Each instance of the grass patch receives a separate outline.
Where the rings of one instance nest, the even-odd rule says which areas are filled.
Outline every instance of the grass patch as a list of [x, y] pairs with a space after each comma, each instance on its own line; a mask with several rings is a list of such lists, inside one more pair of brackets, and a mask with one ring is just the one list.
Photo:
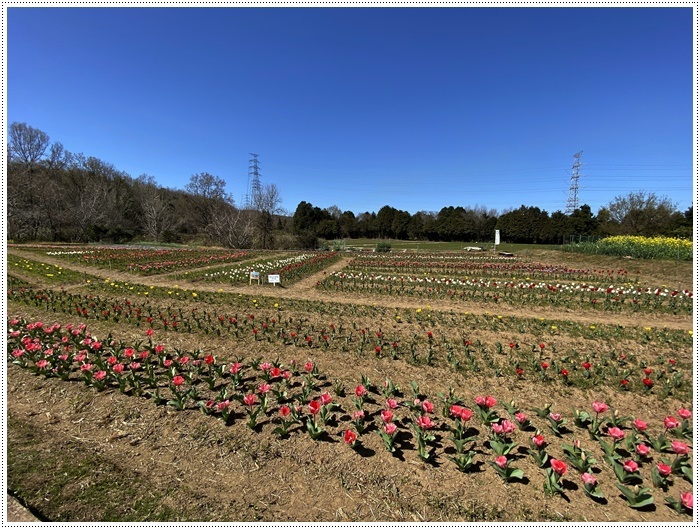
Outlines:
[[169, 521], [181, 519], [182, 515], [168, 505], [169, 501], [164, 501], [171, 491], [161, 486], [154, 486], [142, 477], [127, 473], [115, 463], [101, 454], [92, 452], [76, 440], [65, 440], [60, 447], [51, 446], [51, 439], [45, 439], [41, 430], [28, 423], [9, 416], [8, 420], [7, 487], [28, 506], [41, 517], [52, 522], [113, 521], [127, 522], [150, 521]]

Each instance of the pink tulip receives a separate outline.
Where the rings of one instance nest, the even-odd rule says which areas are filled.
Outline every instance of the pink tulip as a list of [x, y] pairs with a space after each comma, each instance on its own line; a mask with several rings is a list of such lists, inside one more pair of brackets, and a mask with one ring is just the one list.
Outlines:
[[436, 425], [435, 424], [428, 416], [420, 416], [416, 421], [419, 427], [423, 430], [427, 430], [432, 428]]
[[500, 468], [505, 469], [507, 465], [507, 458], [504, 456], [498, 456], [495, 460], [495, 462]]
[[254, 394], [247, 394], [247, 395], [243, 397], [244, 404], [248, 406], [250, 406], [254, 405], [257, 401], [257, 396]]
[[639, 456], [643, 457], [647, 457], [648, 456], [650, 452], [650, 447], [645, 444], [641, 443], [636, 446], [636, 452]]
[[680, 424], [675, 417], [671, 416], [667, 416], [664, 420], [664, 425], [666, 429], [672, 429], [677, 428]]
[[532, 439], [532, 443], [538, 448], [542, 448], [545, 443], [545, 439], [544, 438], [541, 434], [536, 434]]
[[461, 417], [461, 413], [463, 409], [461, 406], [455, 404], [450, 406], [450, 415], [453, 417], [457, 418]]
[[634, 461], [633, 460], [629, 460], [629, 461], [624, 462], [622, 466], [623, 466], [624, 470], [629, 473], [633, 473], [637, 472], [639, 468], [638, 464]]
[[647, 423], [640, 419], [636, 418], [633, 422], [633, 426], [637, 431], [642, 432], [646, 430], [648, 426]]
[[671, 442], [671, 447], [674, 453], [678, 455], [687, 455], [689, 451], [689, 449], [688, 445], [680, 441], [675, 440]]
[[597, 482], [596, 477], [593, 475], [589, 473], [583, 473], [581, 477], [585, 485], [590, 486], [595, 486]]
[[425, 413], [433, 413], [434, 409], [434, 406], [430, 401], [426, 400], [422, 402], [422, 408]]
[[591, 404], [593, 409], [597, 414], [604, 413], [609, 409], [606, 403], [595, 401]]
[[390, 409], [397, 409], [398, 407], [398, 402], [396, 399], [388, 398], [386, 401], [387, 408]]
[[615, 440], [618, 441], [624, 438], [625, 437], [625, 433], [620, 428], [616, 427], [611, 427], [607, 429], [607, 434]]
[[668, 477], [671, 473], [673, 469], [669, 466], [663, 463], [658, 463], [656, 468], [659, 474], [664, 477]]
[[684, 408], [682, 408], [678, 410], [678, 415], [683, 419], [687, 419], [691, 418], [692, 414], [693, 413], [689, 410]]
[[390, 410], [382, 410], [380, 414], [383, 422], [388, 423], [392, 422], [393, 418], [393, 412]]
[[691, 510], [693, 509], [693, 493], [689, 491], [681, 493], [681, 504], [688, 509]]

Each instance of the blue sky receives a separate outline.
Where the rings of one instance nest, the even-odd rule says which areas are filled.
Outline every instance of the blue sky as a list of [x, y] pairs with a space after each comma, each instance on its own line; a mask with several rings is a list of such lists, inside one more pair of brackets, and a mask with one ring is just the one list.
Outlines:
[[575, 153], [583, 150], [578, 200], [596, 211], [617, 196], [641, 189], [670, 197], [682, 212], [693, 204], [693, 9], [689, 8], [466, 8], [9, 8], [7, 19], [7, 123], [24, 122], [47, 133], [70, 151], [97, 157], [135, 177], [146, 173], [168, 188], [184, 188], [193, 173], [208, 172], [223, 178], [238, 204], [246, 192], [250, 152], [259, 154], [262, 184], [273, 183], [280, 189], [284, 207], [292, 213], [302, 199], [322, 208], [334, 205], [354, 212], [377, 211], [386, 204], [409, 212], [438, 210], [445, 206], [482, 206], [499, 211], [524, 205], [565, 211]]

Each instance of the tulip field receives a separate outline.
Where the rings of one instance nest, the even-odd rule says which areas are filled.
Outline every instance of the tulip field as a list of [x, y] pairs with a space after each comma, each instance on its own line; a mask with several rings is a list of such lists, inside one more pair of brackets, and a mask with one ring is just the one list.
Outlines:
[[[694, 444], [693, 263], [644, 260], [536, 249], [506, 258], [487, 252], [268, 252], [186, 248], [9, 245], [7, 260], [6, 365], [7, 489], [44, 521], [198, 522], [693, 522]], [[268, 284], [267, 274], [279, 274], [280, 284]], [[250, 281], [252, 271], [260, 272], [260, 283]]]

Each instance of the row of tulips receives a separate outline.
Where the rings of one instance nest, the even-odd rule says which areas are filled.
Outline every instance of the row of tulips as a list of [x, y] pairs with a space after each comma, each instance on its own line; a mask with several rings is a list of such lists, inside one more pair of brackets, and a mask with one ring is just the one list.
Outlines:
[[362, 255], [351, 260], [347, 267], [348, 271], [354, 271], [377, 274], [381, 273], [391, 275], [429, 275], [442, 274], [451, 275], [460, 274], [479, 275], [500, 278], [522, 277], [551, 280], [627, 282], [629, 274], [626, 269], [575, 269], [560, 265], [524, 261], [511, 258], [507, 261], [486, 261], [482, 259], [466, 258], [460, 255], [452, 259], [437, 259], [432, 256], [422, 256], [418, 253], [391, 258], [373, 255]]
[[[675, 485], [679, 495], [666, 497], [666, 504], [683, 514], [692, 512], [693, 495], [682, 482], [694, 480], [687, 441], [692, 438], [692, 412], [684, 407], [662, 419], [663, 428], [653, 434], [648, 422], [638, 417], [624, 416], [604, 402], [593, 401], [590, 412], [574, 410], [571, 422], [576, 431], [568, 428], [569, 421], [549, 406], [529, 408], [537, 415], [530, 417], [513, 401], [499, 403], [507, 416], [501, 416], [494, 396], [477, 394], [471, 407], [451, 389], [433, 401], [412, 381], [409, 395], [387, 378], [381, 388], [376, 388], [365, 375], [352, 392], [349, 405], [341, 382], [334, 383], [335, 398], [325, 388], [328, 384], [313, 362], [283, 366], [279, 361], [265, 362], [260, 358], [246, 364], [241, 360], [223, 364], [204, 352], [168, 351], [163, 344], [154, 342], [152, 329], [146, 331], [146, 340], [132, 346], [108, 337], [102, 341], [89, 334], [85, 325], [49, 325], [12, 318], [8, 319], [8, 360], [43, 376], [69, 380], [78, 377], [99, 391], [117, 388], [124, 393], [149, 397], [156, 403], [182, 410], [197, 406], [204, 414], [219, 418], [230, 425], [243, 420], [251, 430], [261, 432], [264, 422], [273, 423], [274, 433], [284, 438], [300, 430], [316, 440], [339, 434], [354, 450], [360, 450], [369, 432], [377, 432], [386, 451], [396, 454], [415, 447], [419, 460], [432, 464], [441, 449], [461, 472], [478, 472], [482, 457], [505, 482], [524, 480], [523, 470], [513, 465], [527, 453], [544, 475], [543, 488], [548, 495], [567, 494], [563, 477], [572, 469], [578, 472], [586, 493], [597, 502], [606, 499], [598, 480], [602, 470], [592, 449], [584, 446], [578, 435], [585, 432], [616, 479], [615, 486], [633, 509], [654, 504], [652, 489], [667, 492]], [[453, 448], [447, 450], [437, 432], [447, 431]], [[573, 434], [574, 440], [570, 445], [563, 440]]]
[[[350, 318], [355, 321], [359, 318], [365, 318], [371, 322], [388, 315], [388, 311], [393, 311], [393, 317], [397, 323], [406, 324], [416, 323], [429, 328], [444, 326], [450, 328], [471, 327], [498, 332], [511, 331], [521, 334], [556, 335], [562, 334], [594, 340], [630, 340], [641, 343], [658, 342], [662, 346], [681, 347], [692, 344], [692, 330], [680, 331], [663, 328], [641, 327], [627, 327], [620, 325], [587, 325], [571, 320], [550, 320], [498, 315], [487, 311], [482, 314], [470, 313], [456, 314], [452, 311], [433, 311], [430, 306], [414, 309], [390, 309], [382, 306], [302, 300], [280, 299], [269, 296], [261, 297], [223, 292], [222, 288], [217, 292], [202, 292], [194, 298], [201, 303], [221, 304], [246, 310], [264, 307], [277, 309], [282, 303], [290, 310], [296, 313], [308, 313], [322, 316], [327, 315], [334, 319]], [[90, 291], [101, 291], [111, 295], [123, 295], [140, 297], [147, 293], [149, 299], [191, 299], [195, 293], [175, 285], [171, 288], [147, 286], [124, 282], [108, 280], [89, 284]]]
[[23, 275], [37, 278], [46, 283], [57, 284], [76, 283], [80, 283], [84, 281], [85, 275], [65, 267], [33, 260], [18, 257], [8, 253], [6, 260], [9, 274], [15, 271]]
[[663, 396], [674, 395], [681, 396], [691, 391], [691, 383], [685, 372], [685, 362], [680, 365], [675, 357], [660, 357], [656, 354], [644, 359], [596, 344], [588, 351], [558, 350], [556, 342], [525, 343], [515, 340], [505, 343], [487, 344], [460, 333], [456, 336], [429, 330], [422, 334], [414, 332], [408, 335], [359, 326], [353, 321], [349, 325], [330, 323], [323, 326], [291, 317], [286, 318], [279, 312], [218, 313], [215, 309], [185, 309], [181, 307], [155, 307], [124, 300], [117, 300], [52, 291], [36, 292], [20, 289], [10, 299], [81, 316], [118, 323], [126, 323], [177, 332], [213, 334], [250, 342], [264, 342], [271, 345], [330, 349], [345, 353], [402, 359], [415, 365], [447, 363], [458, 372], [488, 373], [498, 377], [511, 377], [587, 387], [604, 384], [625, 391], [654, 392]]
[[347, 270], [330, 273], [318, 286], [324, 290], [334, 292], [367, 293], [475, 302], [500, 303], [541, 306], [561, 306], [569, 308], [593, 308], [607, 311], [662, 312], [677, 314], [693, 314], [692, 291], [645, 287], [621, 287], [566, 283], [553, 284], [544, 282], [495, 280], [484, 278], [465, 279], [453, 277], [403, 276], [397, 275], [369, 274]]
[[242, 266], [235, 268], [226, 268], [196, 272], [188, 274], [188, 280], [196, 280], [200, 279], [209, 282], [229, 283], [248, 282], [251, 270], [258, 272], [262, 283], [267, 283], [267, 274], [278, 274], [282, 283], [291, 284], [319, 271], [339, 260], [341, 256], [337, 253], [324, 252], [320, 253], [305, 253], [274, 259], [265, 259], [249, 262]]
[[16, 245], [18, 249], [35, 252], [40, 255], [62, 258], [83, 265], [114, 269], [144, 275], [158, 274], [228, 262], [233, 262], [249, 258], [256, 255], [249, 251], [194, 248], [158, 248], [79, 246], [61, 247], [47, 250], [47, 246]]

